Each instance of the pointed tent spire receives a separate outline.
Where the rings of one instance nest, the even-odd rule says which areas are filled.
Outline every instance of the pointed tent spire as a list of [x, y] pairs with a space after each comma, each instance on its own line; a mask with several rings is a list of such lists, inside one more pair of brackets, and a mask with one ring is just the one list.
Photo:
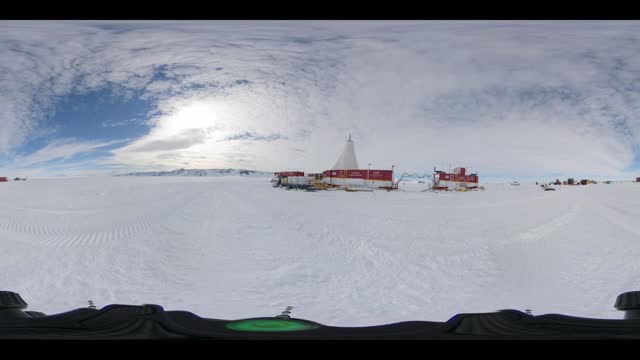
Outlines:
[[359, 169], [359, 168], [354, 148], [354, 144], [351, 138], [351, 134], [349, 134], [349, 137], [346, 143], [342, 153], [337, 161], [331, 170], [340, 170]]

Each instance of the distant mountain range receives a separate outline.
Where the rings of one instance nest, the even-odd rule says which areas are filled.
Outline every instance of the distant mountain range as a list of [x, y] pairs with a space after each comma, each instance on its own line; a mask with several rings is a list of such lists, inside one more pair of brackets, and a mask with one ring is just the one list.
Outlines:
[[274, 174], [270, 172], [240, 169], [177, 169], [179, 170], [167, 171], [137, 172], [115, 175], [116, 176], [235, 176], [258, 177], [270, 177]]

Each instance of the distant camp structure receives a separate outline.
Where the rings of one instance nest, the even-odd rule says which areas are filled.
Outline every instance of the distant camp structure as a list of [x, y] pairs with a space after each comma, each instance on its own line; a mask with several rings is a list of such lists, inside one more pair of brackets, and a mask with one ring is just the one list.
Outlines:
[[394, 182], [394, 174], [395, 166], [391, 166], [391, 169], [370, 169], [370, 163], [367, 169], [361, 169], [356, 156], [354, 143], [350, 134], [342, 151], [334, 165], [331, 169], [307, 174], [301, 171], [285, 171], [275, 172], [271, 180], [274, 187], [283, 187], [287, 189], [321, 190], [336, 189], [350, 191], [370, 191], [374, 189], [397, 190], [398, 184], [406, 178], [417, 179], [427, 178], [433, 181], [430, 190], [463, 191], [480, 189], [478, 185], [479, 181], [477, 173], [467, 173], [467, 169], [463, 167], [457, 167], [450, 173], [434, 169], [434, 175], [426, 174], [422, 175], [403, 173], [398, 180]]
[[309, 173], [306, 177], [303, 171], [297, 171], [275, 172], [271, 180], [274, 187], [285, 187], [289, 189], [326, 189], [333, 188], [354, 191], [371, 191], [371, 189], [378, 188], [389, 190], [397, 189], [397, 185], [393, 181], [393, 165], [391, 170], [375, 169], [360, 169], [357, 159], [353, 140], [349, 135], [342, 152], [331, 169], [316, 173]]
[[278, 172], [274, 173], [272, 180], [274, 187], [282, 186], [287, 187], [296, 187], [306, 185], [306, 178], [304, 172], [298, 171], [289, 171], [285, 172]]
[[[566, 182], [566, 185], [584, 185], [597, 184], [597, 181], [589, 179], [581, 179], [580, 181], [576, 181], [572, 178], [568, 178]], [[560, 185], [559, 184], [559, 180], [558, 179], [556, 184]]]
[[348, 188], [383, 188], [389, 190], [394, 189], [393, 178], [393, 166], [392, 170], [360, 169], [357, 159], [354, 147], [354, 142], [349, 135], [342, 152], [335, 164], [330, 170], [326, 170], [322, 172], [323, 183], [329, 187]]
[[466, 172], [466, 168], [462, 167], [456, 167], [452, 173], [448, 173], [434, 168], [434, 173], [433, 177], [434, 181], [433, 186], [433, 190], [444, 190], [448, 191], [453, 190], [470, 190], [477, 189], [478, 187], [479, 180], [477, 172], [468, 174]]
[[588, 179], [582, 179], [578, 181], [577, 181], [573, 178], [569, 178], [566, 180], [562, 181], [558, 179], [554, 181], [549, 183], [549, 185], [584, 185], [597, 184], [598, 182], [594, 180]]
[[[14, 181], [25, 181], [27, 180], [26, 176], [25, 178], [21, 178], [17, 177], [12, 180]], [[0, 177], [0, 182], [7, 182], [9, 181], [7, 177]]]
[[[479, 186], [479, 177], [477, 171], [473, 174], [464, 167], [457, 167], [452, 171], [447, 172], [433, 168], [433, 174], [425, 174], [403, 173], [398, 175], [399, 179], [394, 177], [395, 166], [391, 166], [391, 170], [383, 169], [371, 169], [370, 164], [366, 170], [360, 168], [355, 151], [354, 143], [350, 134], [340, 155], [332, 168], [321, 172], [306, 173], [302, 171], [282, 171], [273, 173], [272, 182], [274, 187], [283, 187], [287, 189], [304, 189], [309, 191], [335, 189], [350, 191], [371, 191], [375, 189], [397, 190], [401, 181], [416, 180], [420, 183], [426, 183], [421, 179], [428, 179], [432, 181], [428, 188], [422, 191], [455, 191], [484, 190], [483, 186]], [[558, 179], [548, 182], [540, 182], [536, 181], [536, 185], [542, 186], [545, 191], [556, 191], [552, 186], [571, 185], [583, 185], [598, 184], [596, 180], [568, 178], [562, 181]], [[517, 180], [508, 183], [513, 186], [521, 186]], [[640, 177], [636, 177], [634, 182], [640, 183]], [[613, 181], [603, 181], [604, 184], [611, 184]]]

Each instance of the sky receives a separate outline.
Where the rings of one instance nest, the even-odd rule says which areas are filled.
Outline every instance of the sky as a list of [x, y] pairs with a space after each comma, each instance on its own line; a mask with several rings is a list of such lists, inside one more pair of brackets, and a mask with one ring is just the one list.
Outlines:
[[479, 173], [481, 180], [545, 180], [558, 178], [631, 179], [640, 174], [640, 21], [0, 21], [0, 176], [26, 176], [37, 177], [107, 175], [138, 171], [174, 170], [180, 168], [237, 168], [269, 171], [296, 170], [315, 172], [330, 169], [337, 159], [351, 133], [360, 166], [419, 173], [463, 165]]

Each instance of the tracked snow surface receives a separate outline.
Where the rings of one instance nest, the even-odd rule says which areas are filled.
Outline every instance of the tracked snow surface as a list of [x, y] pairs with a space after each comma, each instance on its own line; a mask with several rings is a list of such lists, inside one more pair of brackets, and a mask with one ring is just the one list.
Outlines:
[[410, 320], [442, 321], [459, 312], [489, 312], [504, 308], [531, 309], [534, 314], [563, 313], [577, 316], [622, 318], [612, 306], [618, 293], [640, 289], [640, 184], [629, 183], [580, 186], [558, 186], [556, 192], [546, 192], [531, 183], [516, 187], [505, 184], [486, 184], [487, 191], [456, 193], [421, 192], [425, 184], [403, 184], [397, 192], [296, 191], [272, 188], [267, 178], [237, 177], [141, 177], [56, 178], [0, 183], [0, 289], [19, 292], [30, 304], [29, 309], [52, 314], [86, 306], [91, 299], [100, 307], [110, 304], [159, 304], [170, 310], [188, 310], [204, 317], [227, 319], [277, 315], [287, 306], [294, 306], [292, 316], [338, 326], [362, 326]]

